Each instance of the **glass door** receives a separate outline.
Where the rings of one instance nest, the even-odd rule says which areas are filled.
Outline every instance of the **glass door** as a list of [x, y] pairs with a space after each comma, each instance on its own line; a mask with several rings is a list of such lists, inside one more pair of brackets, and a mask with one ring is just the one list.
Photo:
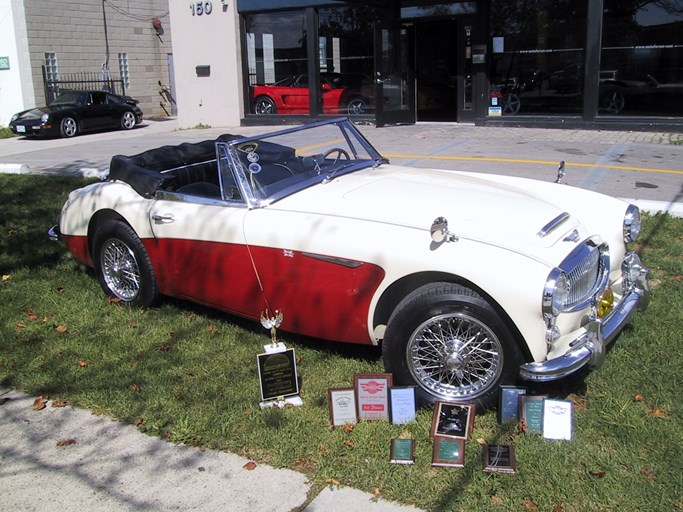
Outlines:
[[398, 14], [392, 10], [386, 9], [387, 13], [375, 24], [375, 93], [376, 125], [380, 127], [389, 124], [414, 124], [416, 120], [414, 67], [412, 63], [414, 34], [412, 25], [401, 25], [398, 19]]

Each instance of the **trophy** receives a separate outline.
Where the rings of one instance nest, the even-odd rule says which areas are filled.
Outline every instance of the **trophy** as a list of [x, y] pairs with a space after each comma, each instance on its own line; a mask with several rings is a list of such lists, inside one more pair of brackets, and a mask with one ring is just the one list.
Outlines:
[[284, 343], [277, 343], [276, 334], [277, 328], [283, 323], [283, 313], [279, 310], [275, 310], [275, 315], [271, 317], [267, 307], [261, 314], [260, 319], [262, 326], [267, 329], [270, 329], [272, 343], [271, 343], [270, 347], [264, 345], [264, 349], [268, 352], [271, 352], [279, 350], [284, 350]]

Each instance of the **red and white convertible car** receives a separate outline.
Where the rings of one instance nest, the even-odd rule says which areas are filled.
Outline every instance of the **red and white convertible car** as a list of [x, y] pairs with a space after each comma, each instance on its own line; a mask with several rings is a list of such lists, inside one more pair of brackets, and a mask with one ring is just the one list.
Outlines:
[[384, 364], [398, 385], [415, 385], [422, 402], [447, 401], [472, 402], [485, 407], [496, 400], [500, 385], [515, 383], [519, 378], [543, 381], [561, 378], [585, 366], [600, 364], [610, 344], [636, 310], [646, 308], [649, 297], [646, 268], [628, 247], [638, 236], [641, 215], [636, 207], [610, 197], [561, 184], [510, 177], [390, 165], [347, 119], [333, 119], [249, 139], [225, 135], [214, 141], [161, 148], [130, 157], [114, 156], [108, 180], [70, 192], [51, 237], [60, 238], [79, 261], [95, 268], [105, 292], [131, 305], [151, 305], [161, 294], [191, 300], [258, 321], [264, 311], [283, 313], [282, 330], [329, 340], [382, 345]]

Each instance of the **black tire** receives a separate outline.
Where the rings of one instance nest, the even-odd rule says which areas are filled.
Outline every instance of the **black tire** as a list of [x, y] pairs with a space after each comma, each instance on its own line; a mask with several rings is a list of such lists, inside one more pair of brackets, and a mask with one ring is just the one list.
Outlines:
[[367, 101], [361, 97], [357, 97], [350, 100], [347, 105], [347, 113], [350, 115], [362, 115], [367, 113]]
[[621, 92], [617, 91], [609, 91], [603, 95], [602, 100], [602, 107], [606, 110], [611, 114], [615, 115], [620, 113], [624, 109], [625, 105], [625, 97]]
[[254, 105], [254, 113], [260, 115], [272, 115], [277, 113], [277, 109], [275, 104], [272, 99], [266, 96], [261, 96], [255, 100]]
[[122, 114], [120, 121], [120, 125], [122, 129], [126, 130], [130, 130], [135, 127], [136, 123], [135, 115], [131, 111], [127, 111]]
[[395, 385], [416, 385], [418, 400], [423, 404], [432, 404], [438, 401], [471, 403], [484, 410], [497, 402], [500, 384], [511, 384], [515, 382], [522, 362], [517, 344], [506, 325], [489, 303], [471, 289], [455, 284], [442, 282], [425, 285], [408, 295], [398, 306], [388, 322], [382, 348], [385, 369], [393, 374]]
[[78, 132], [78, 125], [75, 119], [71, 117], [64, 117], [60, 123], [60, 133], [62, 137], [70, 138], [75, 136]]
[[516, 115], [520, 111], [521, 107], [521, 102], [520, 98], [517, 94], [513, 93], [507, 93], [501, 98], [502, 110], [503, 115]]
[[97, 231], [94, 238], [94, 260], [98, 278], [103, 289], [109, 296], [120, 299], [122, 303], [134, 306], [142, 307], [151, 305], [158, 299], [159, 293], [153, 268], [147, 252], [142, 243], [131, 227], [121, 221], [110, 221], [103, 224]]

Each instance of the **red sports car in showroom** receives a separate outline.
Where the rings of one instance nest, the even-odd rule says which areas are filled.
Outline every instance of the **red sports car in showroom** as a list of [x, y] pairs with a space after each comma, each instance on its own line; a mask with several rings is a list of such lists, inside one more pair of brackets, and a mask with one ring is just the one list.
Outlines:
[[[256, 85], [251, 87], [253, 112], [259, 115], [286, 114], [309, 114], [309, 84], [307, 75], [301, 74], [288, 77], [271, 85]], [[361, 87], [350, 86], [344, 75], [336, 73], [321, 74], [321, 83], [322, 109], [324, 114], [361, 114], [365, 113], [371, 102], [366, 95], [361, 94]]]

